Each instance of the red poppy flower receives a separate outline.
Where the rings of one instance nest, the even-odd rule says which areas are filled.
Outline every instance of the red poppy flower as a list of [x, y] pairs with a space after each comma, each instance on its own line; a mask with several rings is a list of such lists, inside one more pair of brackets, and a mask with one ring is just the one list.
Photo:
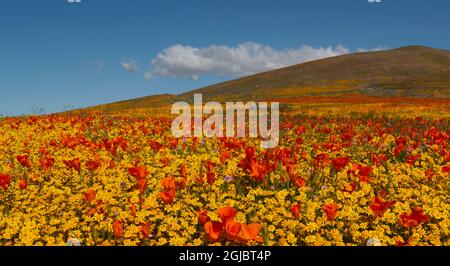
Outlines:
[[168, 191], [164, 191], [159, 193], [159, 196], [162, 201], [166, 204], [172, 204], [174, 200], [176, 193], [176, 191], [174, 190], [170, 190]]
[[232, 221], [235, 217], [237, 213], [237, 211], [235, 208], [226, 206], [228, 207], [223, 207], [218, 209], [218, 214], [222, 221], [222, 224], [225, 226], [227, 222]]
[[92, 172], [96, 170], [101, 167], [101, 161], [99, 160], [90, 160], [88, 161], [87, 161], [85, 165], [88, 170]]
[[119, 238], [123, 237], [124, 233], [124, 231], [123, 226], [121, 221], [117, 220], [113, 222], [113, 234], [115, 238]]
[[25, 179], [20, 179], [18, 182], [18, 183], [20, 189], [25, 190], [27, 188], [28, 184], [27, 180]]
[[371, 200], [370, 210], [371, 209], [377, 217], [382, 217], [389, 207], [395, 205], [396, 203], [396, 201], [386, 201], [381, 197], [376, 197]]
[[143, 239], [149, 238], [151, 233], [150, 223], [149, 225], [149, 223], [145, 223], [141, 225], [139, 230]]
[[9, 175], [4, 174], [0, 173], [0, 187], [4, 189], [5, 190], [7, 190], [9, 187], [11, 183], [12, 177]]
[[301, 211], [300, 213], [301, 208], [300, 204], [292, 204], [290, 208], [291, 210], [291, 212], [296, 219], [299, 219], [301, 215]]
[[145, 193], [147, 189], [148, 180], [145, 178], [138, 178], [137, 181], [138, 191], [139, 189], [140, 193]]
[[231, 241], [237, 240], [239, 235], [241, 231], [241, 227], [242, 227], [241, 223], [233, 221], [230, 221], [226, 224], [225, 229], [225, 230], [227, 234], [227, 239]]
[[450, 165], [447, 165], [442, 167], [442, 171], [446, 173], [450, 173]]
[[407, 156], [406, 162], [411, 165], [414, 165], [417, 160], [421, 158], [421, 156], [419, 153], [418, 155], [412, 156]]
[[257, 159], [255, 158], [253, 158], [250, 163], [250, 177], [254, 179], [255, 181], [259, 181], [263, 180], [266, 176], [267, 172], [266, 171], [266, 165], [262, 163], [259, 163]]
[[329, 162], [329, 155], [325, 153], [320, 153], [322, 154], [317, 154], [314, 158], [314, 159], [313, 163], [315, 167], [324, 167], [328, 166]]
[[138, 179], [147, 177], [148, 173], [149, 174], [146, 169], [145, 166], [135, 166], [137, 167], [130, 168], [128, 169], [128, 173], [132, 176]]
[[324, 205], [322, 209], [325, 213], [329, 221], [334, 221], [337, 215], [337, 210], [339, 209], [339, 205], [332, 203], [328, 203]]
[[428, 222], [429, 218], [426, 214], [425, 215], [423, 209], [419, 207], [416, 207], [412, 209], [411, 213], [404, 213], [400, 215], [400, 219], [403, 226], [407, 228], [411, 228], [416, 227], [422, 223]]
[[29, 168], [31, 167], [31, 163], [29, 159], [28, 155], [18, 155], [17, 157], [16, 155], [16, 160], [24, 167]]
[[298, 176], [294, 177], [291, 178], [292, 183], [299, 187], [306, 187], [306, 182], [302, 177]]
[[214, 221], [210, 221], [206, 223], [205, 222], [204, 228], [207, 234], [208, 239], [212, 242], [217, 242], [220, 238], [222, 233], [223, 227], [221, 223], [219, 222]]
[[332, 165], [333, 167], [337, 172], [341, 170], [350, 162], [350, 158], [348, 157], [339, 157], [332, 160]]
[[174, 177], [170, 176], [164, 179], [160, 180], [160, 184], [164, 189], [165, 190], [175, 190], [176, 188], [176, 181]]
[[162, 158], [161, 157], [160, 161], [163, 165], [165, 167], [169, 165], [170, 161], [170, 159], [166, 157]]
[[359, 175], [362, 176], [369, 176], [372, 170], [373, 169], [369, 166], [360, 166], [359, 171]]
[[430, 168], [426, 170], [425, 175], [428, 180], [431, 180], [433, 178], [434, 174], [434, 173], [433, 169]]
[[84, 193], [84, 197], [87, 202], [91, 203], [95, 200], [96, 196], [96, 192], [93, 188], [89, 189]]
[[71, 169], [72, 168], [79, 172], [81, 167], [80, 166], [80, 159], [78, 158], [76, 158], [72, 160], [63, 160], [63, 162], [65, 165], [67, 169]]
[[149, 142], [150, 146], [154, 152], [158, 152], [162, 147], [163, 146], [159, 143], [155, 141], [151, 140], [147, 141]]
[[263, 238], [259, 237], [260, 230], [261, 232], [262, 225], [258, 224], [242, 224], [241, 227], [241, 231], [238, 236], [241, 241], [250, 241], [255, 240], [259, 242], [263, 240], [261, 239]]
[[41, 158], [40, 162], [41, 164], [41, 168], [44, 172], [45, 171], [49, 169], [52, 168], [55, 161], [53, 158], [48, 155], [43, 155]]
[[215, 175], [216, 177], [215, 173], [211, 172], [208, 172], [206, 176], [207, 178], [207, 182], [212, 185], [215, 181]]

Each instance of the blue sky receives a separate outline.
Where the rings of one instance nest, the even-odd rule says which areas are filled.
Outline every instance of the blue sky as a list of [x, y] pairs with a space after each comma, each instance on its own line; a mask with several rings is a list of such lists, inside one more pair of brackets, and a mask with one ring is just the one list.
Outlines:
[[68, 106], [81, 107], [160, 93], [178, 93], [217, 82], [286, 65], [366, 49], [393, 48], [413, 44], [450, 49], [450, 0], [384, 0], [380, 3], [370, 3], [366, 0], [282, 0], [276, 1], [254, 0], [176, 0], [83, 0], [79, 3], [70, 3], [66, 0], [1, 0], [0, 7], [0, 113], [11, 115], [26, 113], [33, 107], [43, 108], [48, 112], [58, 111]]

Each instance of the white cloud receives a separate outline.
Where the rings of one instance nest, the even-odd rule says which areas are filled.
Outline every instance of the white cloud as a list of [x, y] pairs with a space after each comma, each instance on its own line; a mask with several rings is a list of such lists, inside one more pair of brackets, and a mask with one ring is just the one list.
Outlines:
[[125, 60], [120, 63], [123, 68], [127, 71], [131, 73], [134, 73], [139, 71], [139, 67], [137, 62], [134, 60]]
[[294, 49], [284, 49], [280, 50], [264, 45], [251, 42], [247, 42], [234, 47], [214, 45], [202, 48], [180, 45], [175, 45], [167, 48], [157, 55], [151, 62], [151, 69], [144, 74], [146, 79], [151, 79], [159, 76], [168, 77], [198, 79], [201, 75], [210, 74], [238, 77], [249, 75], [274, 69], [324, 58], [346, 54], [350, 53], [350, 50], [341, 45], [333, 47], [319, 47], [317, 48], [305, 45]]

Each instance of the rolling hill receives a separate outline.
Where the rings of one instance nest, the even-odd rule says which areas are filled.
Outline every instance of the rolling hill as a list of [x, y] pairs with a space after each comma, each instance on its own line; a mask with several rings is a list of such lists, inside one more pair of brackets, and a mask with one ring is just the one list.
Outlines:
[[92, 107], [88, 110], [115, 111], [148, 108], [157, 108], [178, 100], [192, 101], [194, 93], [202, 93], [205, 101], [215, 100], [222, 102], [229, 100], [245, 100], [284, 99], [284, 101], [305, 97], [321, 97], [353, 95], [358, 95], [382, 97], [392, 97], [396, 96], [422, 98], [450, 98], [450, 51], [436, 49], [420, 46], [409, 46], [391, 50], [356, 53], [309, 62], [241, 78], [201, 88], [178, 95], [158, 95]]

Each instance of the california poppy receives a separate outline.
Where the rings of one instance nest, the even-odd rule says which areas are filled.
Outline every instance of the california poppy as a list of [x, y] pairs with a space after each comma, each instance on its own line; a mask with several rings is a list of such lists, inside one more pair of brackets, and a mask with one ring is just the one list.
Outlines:
[[29, 168], [31, 167], [31, 163], [29, 159], [28, 155], [18, 155], [17, 157], [16, 155], [16, 160], [24, 167]]
[[421, 158], [421, 156], [422, 155], [418, 154], [413, 156], [411, 155], [412, 156], [407, 156], [406, 161], [408, 164], [413, 165], [414, 165], [417, 160]]
[[84, 197], [87, 202], [91, 203], [95, 200], [96, 196], [96, 192], [93, 188], [89, 189], [84, 193]]
[[121, 221], [117, 220], [113, 222], [113, 233], [115, 238], [119, 238], [123, 237], [124, 233], [124, 231], [123, 226]]
[[40, 162], [41, 164], [41, 168], [44, 172], [45, 171], [49, 169], [52, 168], [53, 165], [55, 161], [53, 158], [48, 155], [43, 155], [41, 158]]
[[242, 241], [260, 240], [258, 236], [261, 230], [262, 226], [259, 224], [255, 224], [242, 224], [241, 227], [241, 231], [238, 237]]
[[337, 172], [341, 170], [350, 162], [350, 158], [348, 157], [337, 157], [339, 158], [334, 158], [332, 161], [332, 165], [333, 167]]
[[138, 191], [139, 189], [140, 193], [144, 193], [147, 189], [147, 185], [148, 181], [146, 178], [138, 178], [137, 181]]
[[306, 187], [306, 181], [300, 176], [295, 176], [291, 178], [292, 183], [299, 187]]
[[301, 211], [300, 213], [301, 208], [300, 204], [292, 204], [290, 208], [291, 210], [291, 212], [296, 219], [299, 219], [301, 215]]
[[222, 233], [223, 227], [221, 223], [219, 222], [214, 221], [210, 221], [206, 223], [205, 222], [204, 228], [207, 234], [208, 238], [211, 242], [217, 242], [220, 238]]
[[396, 201], [386, 201], [381, 197], [376, 197], [371, 200], [371, 202], [370, 209], [374, 212], [375, 216], [380, 217], [382, 217], [389, 207], [395, 205], [396, 203]]
[[160, 184], [164, 189], [165, 190], [175, 190], [176, 188], [176, 181], [174, 177], [170, 176], [166, 178], [161, 180], [160, 183]]
[[400, 215], [401, 224], [405, 227], [410, 228], [416, 227], [422, 223], [428, 222], [429, 218], [424, 212], [423, 209], [419, 207], [416, 207], [412, 209], [411, 213], [404, 213]]
[[9, 175], [4, 174], [0, 173], [0, 187], [4, 189], [5, 190], [7, 190], [9, 187], [11, 183], [12, 177]]
[[96, 170], [101, 167], [101, 161], [99, 160], [90, 160], [88, 161], [87, 161], [85, 165], [88, 170], [92, 172]]
[[180, 173], [183, 178], [187, 178], [187, 169], [185, 164], [182, 164], [180, 167]]
[[236, 240], [241, 231], [241, 227], [242, 227], [241, 223], [233, 221], [229, 221], [226, 225], [225, 228], [227, 235], [227, 239], [231, 241]]
[[317, 167], [324, 167], [328, 166], [329, 162], [329, 155], [325, 153], [323, 153], [315, 155], [313, 162], [314, 166]]
[[328, 203], [324, 205], [322, 209], [325, 213], [329, 221], [334, 221], [337, 215], [337, 210], [339, 209], [339, 205], [332, 203]]
[[130, 168], [128, 169], [128, 173], [134, 177], [138, 179], [141, 178], [145, 178], [149, 174], [146, 169], [145, 166], [135, 166], [137, 167]]
[[447, 165], [442, 167], [442, 171], [446, 173], [450, 173], [450, 164]]
[[172, 204], [174, 200], [176, 193], [176, 191], [174, 190], [170, 190], [168, 191], [164, 191], [159, 193], [159, 196], [162, 201], [166, 204]]
[[25, 190], [27, 188], [28, 184], [27, 180], [25, 179], [20, 179], [18, 182], [18, 183], [20, 189]]
[[65, 165], [67, 169], [71, 169], [72, 168], [77, 171], [79, 172], [81, 167], [80, 166], [80, 159], [78, 158], [74, 158], [76, 159], [68, 160], [63, 160], [63, 162]]
[[225, 226], [227, 222], [232, 221], [235, 217], [237, 213], [237, 211], [235, 208], [227, 206], [228, 207], [223, 207], [218, 209], [218, 214], [222, 221], [222, 224]]
[[143, 239], [149, 238], [151, 233], [150, 223], [149, 225], [149, 223], [145, 223], [141, 225], [139, 230]]
[[431, 180], [433, 178], [434, 174], [434, 173], [433, 169], [430, 168], [426, 170], [425, 175], [428, 180]]

